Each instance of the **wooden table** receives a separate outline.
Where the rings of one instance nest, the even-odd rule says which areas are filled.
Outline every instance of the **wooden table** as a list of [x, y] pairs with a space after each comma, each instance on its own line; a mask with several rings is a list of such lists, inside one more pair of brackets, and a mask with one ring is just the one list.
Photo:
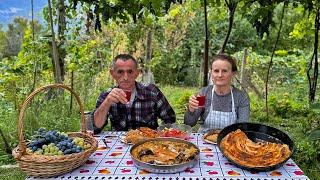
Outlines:
[[[114, 180], [242, 180], [305, 180], [309, 179], [295, 163], [293, 160], [289, 159], [283, 166], [276, 170], [268, 172], [250, 172], [239, 168], [230, 163], [222, 154], [216, 145], [209, 144], [203, 141], [202, 138], [203, 134], [195, 133], [191, 135], [190, 141], [197, 145], [200, 149], [200, 160], [196, 166], [179, 173], [171, 174], [155, 174], [144, 171], [135, 167], [131, 158], [129, 152], [131, 146], [121, 142], [121, 136], [123, 136], [124, 132], [104, 132], [95, 136], [99, 143], [97, 151], [91, 155], [86, 164], [67, 174], [51, 178], [49, 179], [69, 179]], [[108, 147], [101, 141], [103, 137], [107, 141]], [[27, 179], [38, 179], [33, 177], [27, 177]]]

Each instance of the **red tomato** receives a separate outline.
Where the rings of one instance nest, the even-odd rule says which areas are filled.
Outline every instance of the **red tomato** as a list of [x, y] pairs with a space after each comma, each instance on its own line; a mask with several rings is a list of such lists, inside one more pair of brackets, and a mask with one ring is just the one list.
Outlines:
[[164, 132], [164, 136], [167, 137], [180, 137], [185, 135], [186, 133], [176, 129], [169, 129], [169, 130]]

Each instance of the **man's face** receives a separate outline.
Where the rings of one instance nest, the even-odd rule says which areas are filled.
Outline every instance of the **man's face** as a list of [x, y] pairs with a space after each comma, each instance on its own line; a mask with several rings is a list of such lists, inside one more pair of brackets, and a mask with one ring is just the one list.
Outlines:
[[136, 65], [133, 60], [130, 60], [124, 61], [120, 59], [118, 59], [115, 64], [114, 67], [114, 69], [111, 69], [110, 72], [112, 76], [116, 81], [119, 87], [120, 88], [124, 90], [132, 90], [135, 85], [135, 80], [138, 76], [139, 74], [139, 70], [138, 70]]

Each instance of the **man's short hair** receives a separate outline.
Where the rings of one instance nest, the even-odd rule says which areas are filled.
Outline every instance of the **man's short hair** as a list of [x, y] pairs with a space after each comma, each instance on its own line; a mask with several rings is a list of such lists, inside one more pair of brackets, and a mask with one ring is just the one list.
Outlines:
[[138, 68], [138, 64], [136, 59], [132, 56], [128, 54], [120, 54], [115, 57], [114, 58], [111, 63], [110, 68], [110, 69], [114, 69], [115, 64], [117, 60], [127, 61], [128, 60], [132, 60], [136, 66], [136, 68]]

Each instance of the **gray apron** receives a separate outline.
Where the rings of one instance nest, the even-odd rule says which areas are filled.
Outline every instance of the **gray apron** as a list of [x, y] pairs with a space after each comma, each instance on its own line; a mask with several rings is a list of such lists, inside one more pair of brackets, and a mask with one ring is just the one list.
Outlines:
[[232, 86], [231, 89], [232, 107], [232, 112], [228, 112], [218, 111], [213, 110], [213, 96], [215, 87], [213, 86], [212, 90], [211, 105], [209, 108], [210, 108], [208, 115], [204, 122], [200, 127], [199, 129], [199, 133], [205, 133], [212, 129], [222, 129], [227, 126], [235, 123], [236, 121], [236, 115], [235, 110], [234, 99], [232, 90]]

